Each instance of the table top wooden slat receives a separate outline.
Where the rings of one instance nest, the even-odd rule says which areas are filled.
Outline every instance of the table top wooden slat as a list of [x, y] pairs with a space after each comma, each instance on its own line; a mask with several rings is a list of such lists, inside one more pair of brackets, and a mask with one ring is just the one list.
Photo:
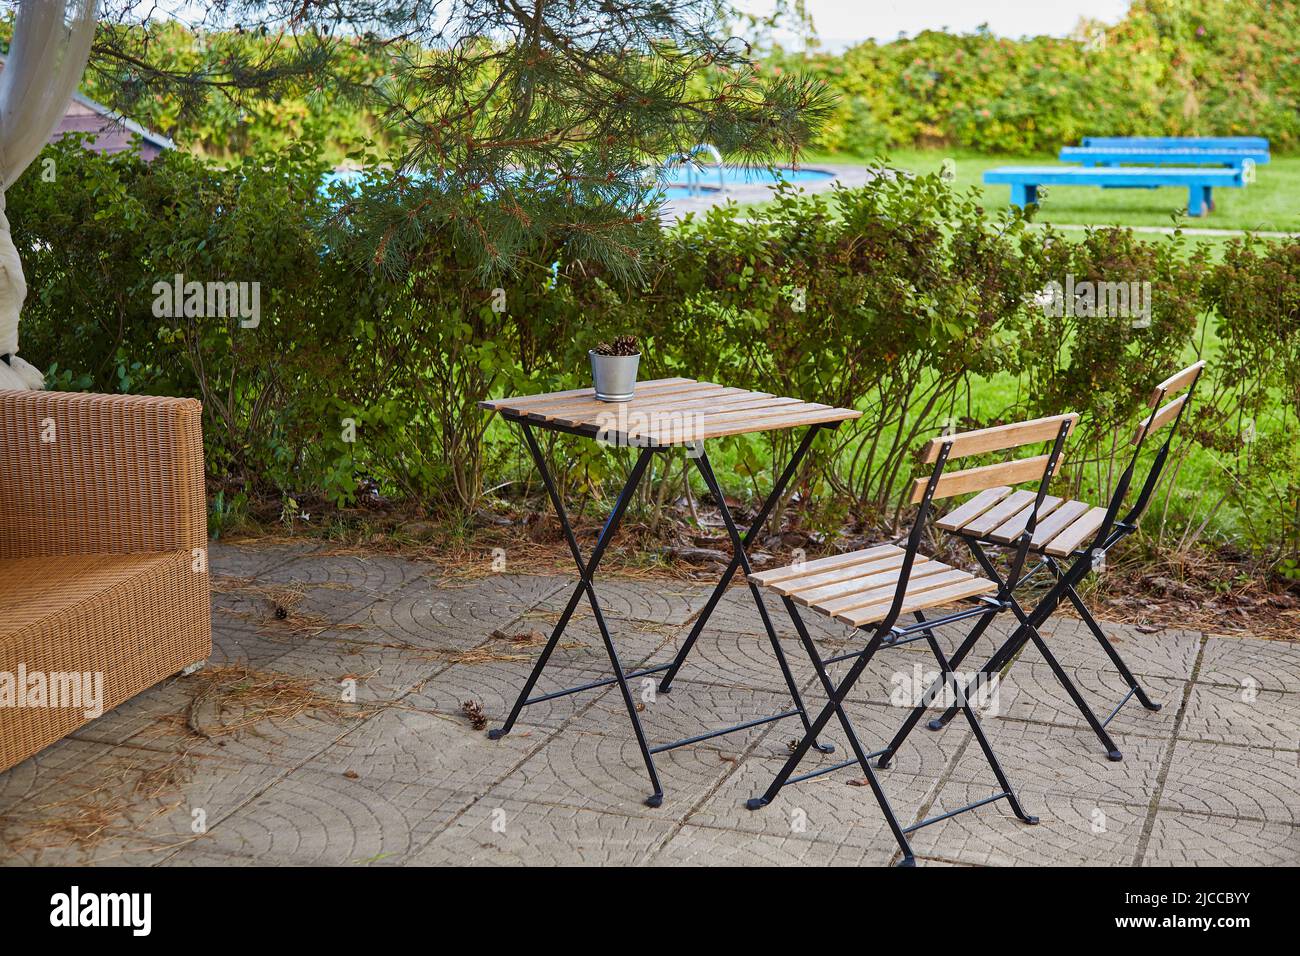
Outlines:
[[614, 403], [598, 400], [592, 394], [566, 399], [552, 403], [544, 403], [521, 409], [520, 413], [536, 421], [550, 421], [561, 415], [587, 420], [606, 415], [612, 406], [622, 405], [639, 409], [657, 407], [672, 404], [687, 397], [698, 397], [714, 394], [722, 388], [709, 383], [685, 382], [663, 386], [642, 392], [639, 387], [635, 397], [630, 402]]
[[[569, 399], [594, 399], [594, 390], [590, 387], [585, 388], [513, 397], [504, 399], [483, 401], [478, 404], [485, 409], [505, 411], [507, 410], [518, 411], [543, 405], [557, 404]], [[651, 393], [672, 386], [684, 384], [693, 384], [693, 380], [678, 377], [637, 382], [637, 390], [644, 393]]]
[[636, 383], [635, 397], [627, 403], [612, 403], [595, 400], [593, 388], [483, 401], [479, 406], [542, 427], [559, 426], [589, 433], [607, 440], [668, 445], [685, 444], [704, 439], [821, 424], [829, 424], [859, 418], [859, 411], [684, 378], [668, 378]]
[[639, 412], [652, 411], [663, 412], [680, 409], [693, 402], [717, 402], [733, 396], [738, 392], [743, 394], [743, 390], [731, 390], [705, 382], [696, 387], [675, 389], [667, 393], [660, 392], [634, 399], [626, 403], [611, 403], [589, 398], [581, 402], [557, 407], [548, 407], [529, 416], [535, 418], [556, 421], [563, 424], [580, 425], [591, 421], [598, 416], [603, 420], [608, 417], [613, 406], [622, 405]]

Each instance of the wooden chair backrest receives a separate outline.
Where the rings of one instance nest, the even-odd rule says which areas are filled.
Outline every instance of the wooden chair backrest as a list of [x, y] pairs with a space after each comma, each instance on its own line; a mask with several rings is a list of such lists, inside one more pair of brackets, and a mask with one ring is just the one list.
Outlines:
[[[1077, 425], [1079, 415], [1070, 413], [932, 438], [923, 448], [921, 456], [925, 463], [936, 463], [943, 446], [948, 446], [947, 460], [1021, 447], [1025, 445], [1057, 440], [1064, 423], [1068, 423], [1067, 436]], [[932, 498], [940, 499], [1005, 485], [1012, 485], [1045, 478], [1051, 455], [1037, 455], [942, 474], [937, 481]], [[913, 504], [921, 503], [931, 479], [919, 478], [913, 482], [910, 499]], [[1059, 457], [1052, 471], [1060, 465]]]

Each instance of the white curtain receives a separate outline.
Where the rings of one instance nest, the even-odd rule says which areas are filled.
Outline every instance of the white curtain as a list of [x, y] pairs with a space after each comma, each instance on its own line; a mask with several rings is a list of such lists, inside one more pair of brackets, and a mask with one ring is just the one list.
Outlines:
[[95, 30], [97, 0], [20, 0], [17, 6], [12, 39], [5, 66], [0, 72], [0, 388], [40, 389], [44, 378], [37, 368], [17, 357], [19, 315], [27, 292], [18, 251], [13, 243], [5, 210], [4, 193], [38, 155], [59, 122], [82, 76]]

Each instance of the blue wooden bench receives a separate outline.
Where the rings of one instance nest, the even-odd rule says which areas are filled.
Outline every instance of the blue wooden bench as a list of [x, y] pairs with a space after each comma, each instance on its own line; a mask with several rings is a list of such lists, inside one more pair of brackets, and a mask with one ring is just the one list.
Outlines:
[[1244, 179], [1242, 169], [1223, 168], [1218, 169], [1159, 167], [1107, 167], [1012, 166], [995, 168], [984, 173], [983, 180], [985, 184], [1009, 184], [1011, 188], [1010, 203], [1022, 207], [1038, 201], [1038, 188], [1043, 185], [1100, 186], [1104, 188], [1155, 188], [1163, 186], [1186, 186], [1189, 192], [1188, 211], [1191, 216], [1204, 216], [1212, 203], [1212, 188], [1217, 187], [1243, 187]]
[[1179, 149], [1183, 148], [1200, 149], [1242, 149], [1268, 152], [1269, 148], [1269, 139], [1262, 137], [1097, 137], [1089, 136], [1082, 138], [1081, 144], [1085, 147], [1099, 147]]
[[1151, 166], [1220, 166], [1242, 168], [1248, 160], [1256, 165], [1268, 164], [1270, 157], [1268, 150], [1248, 149], [1173, 147], [1163, 148], [1144, 146], [1129, 147], [1121, 146], [1068, 146], [1061, 149], [1059, 159], [1065, 162], [1079, 163], [1087, 167], [1132, 164]]

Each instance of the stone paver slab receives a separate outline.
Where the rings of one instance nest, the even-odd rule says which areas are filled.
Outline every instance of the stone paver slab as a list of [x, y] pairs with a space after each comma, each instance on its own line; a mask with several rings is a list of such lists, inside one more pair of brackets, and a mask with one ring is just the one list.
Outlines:
[[523, 613], [564, 585], [564, 580], [555, 576], [494, 576], [446, 584], [431, 578], [419, 578], [343, 621], [348, 626], [350, 639], [425, 649], [467, 650], [478, 645], [495, 630], [512, 628]]
[[[1048, 665], [1034, 661], [1018, 661], [1001, 682], [999, 696], [1002, 706], [999, 717], [1087, 729], [1088, 723]], [[1172, 734], [1186, 682], [1169, 678], [1148, 676], [1138, 679], [1140, 685], [1154, 702], [1161, 705], [1160, 711], [1147, 711], [1135, 696], [1128, 700], [1106, 727], [1113, 734], [1133, 734], [1166, 738]], [[1063, 667], [1099, 719], [1104, 721], [1130, 688], [1115, 671], [1098, 671], [1070, 666]]]
[[[1200, 632], [1167, 628], [1153, 634], [1141, 634], [1135, 628], [1102, 622], [1102, 629], [1135, 676], [1158, 676], [1185, 680], [1190, 678], [1203, 637]], [[1108, 655], [1082, 620], [1055, 615], [1041, 629], [1049, 648], [1062, 664], [1102, 671], [1114, 669]], [[1022, 653], [1022, 660], [1041, 661], [1041, 656], [1031, 642]]]
[[[299, 643], [271, 663], [267, 670], [296, 677], [311, 678], [319, 682], [319, 692], [325, 695], [347, 695], [360, 702], [393, 701], [400, 699], [443, 666], [439, 656], [403, 648], [392, 648], [366, 642], [332, 638], [321, 635]], [[347, 635], [346, 631], [332, 633]]]
[[[404, 702], [414, 708], [459, 716], [466, 701], [475, 701], [487, 716], [489, 728], [500, 726], [508, 715], [518, 696], [532, 667], [532, 660], [526, 662], [492, 661], [451, 665], [439, 671], [414, 689]], [[558, 728], [592, 703], [606, 688], [597, 688], [525, 706], [519, 719], [530, 725], [549, 728]], [[610, 677], [608, 666], [549, 663], [531, 693], [533, 697]]]
[[[744, 807], [749, 798], [762, 795], [782, 765], [780, 759], [750, 757], [688, 818], [688, 824], [753, 833], [756, 841], [796, 836], [823, 842], [853, 844], [867, 848], [890, 836], [885, 818], [869, 786], [863, 785], [864, 773], [855, 765], [783, 788], [771, 804], [753, 812]], [[913, 776], [897, 770], [877, 771], [878, 779], [897, 817], [907, 825], [916, 809], [933, 794], [938, 778]], [[830, 757], [807, 761], [808, 771], [833, 762]]]
[[[914, 703], [920, 701], [939, 676], [940, 670], [936, 660], [931, 653], [906, 653], [904, 648], [884, 648], [873, 656], [849, 694], [848, 700], [868, 703], [900, 709], [899, 722]], [[986, 684], [988, 690], [980, 694], [977, 687], [972, 699], [980, 713], [994, 716], [1005, 713], [1020, 692], [1018, 683], [1004, 682]], [[844, 661], [830, 668], [832, 682], [837, 685], [854, 661]], [[978, 671], [974, 662], [969, 669], [964, 664], [956, 667], [958, 674], [966, 681], [973, 680]], [[941, 703], [945, 706], [955, 701], [955, 697], [950, 690]], [[935, 704], [936, 716], [944, 707]]]
[[839, 844], [811, 839], [806, 835], [769, 836], [757, 840], [753, 834], [709, 827], [686, 825], [672, 837], [653, 859], [655, 866], [778, 866], [855, 867], [888, 865], [898, 854], [897, 844], [892, 841], [876, 841], [866, 846], [854, 843]]
[[102, 715], [73, 733], [72, 738], [106, 744], [120, 744], [128, 741], [145, 730], [150, 730], [155, 734], [160, 733], [159, 722], [165, 720], [183, 721], [183, 716], [193, 697], [193, 683], [187, 678], [178, 676], [164, 680]]
[[255, 578], [269, 572], [293, 559], [309, 555], [320, 547], [320, 542], [310, 539], [274, 538], [231, 543], [223, 541], [210, 542], [208, 549], [208, 566], [212, 575], [218, 576]]
[[1232, 817], [1243, 817], [1300, 826], [1300, 755], [1295, 751], [1178, 741], [1160, 800], [1161, 807]]
[[[101, 748], [82, 763], [69, 768], [13, 813], [2, 833], [13, 863], [52, 865], [154, 865], [173, 850], [198, 839], [200, 830], [210, 830], [285, 774], [273, 767], [219, 758], [201, 758], [129, 747]], [[68, 821], [63, 825], [50, 828], [49, 821]]]
[[[598, 574], [595, 580], [595, 588], [604, 616], [617, 619], [646, 621], [664, 625], [679, 625], [693, 617], [706, 602], [709, 592], [692, 583], [667, 580], [622, 580], [614, 578], [601, 578]], [[572, 583], [539, 603], [538, 610], [558, 614], [566, 605], [572, 590]], [[574, 618], [579, 620], [592, 617], [590, 602], [584, 599], [575, 611]]]
[[482, 793], [549, 738], [551, 730], [518, 723], [510, 735], [496, 741], [489, 740], [484, 731], [474, 731], [464, 717], [451, 717], [403, 709], [393, 709], [380, 714], [320, 753], [312, 762], [312, 768], [328, 773], [354, 773], [364, 780], [381, 780]]
[[[641, 724], [652, 747], [745, 722], [792, 711], [794, 707], [789, 693], [704, 685], [678, 680], [668, 694], [657, 693], [653, 678], [647, 677], [634, 682], [630, 689], [637, 704]], [[590, 710], [576, 717], [569, 730], [599, 732], [617, 736], [632, 736], [632, 730], [621, 693], [614, 689], [596, 699]], [[797, 715], [710, 739], [709, 746], [737, 755], [758, 737], [768, 732], [789, 736], [802, 736], [802, 726]]]
[[[374, 718], [373, 714], [361, 710], [360, 705], [340, 704], [340, 715], [323, 715], [310, 711], [287, 717], [262, 717], [250, 725], [242, 726], [250, 713], [248, 709], [236, 706], [221, 708], [197, 707], [192, 722], [187, 708], [163, 715], [131, 737], [129, 742], [133, 746], [169, 752], [190, 752], [203, 756], [218, 756], [290, 769], [300, 766], [318, 755], [353, 729]], [[200, 736], [190, 729], [191, 723], [207, 736]]]
[[545, 806], [510, 800], [496, 802], [487, 797], [469, 808], [447, 829], [410, 857], [412, 865], [566, 866], [621, 866], [642, 864], [673, 830], [672, 821], [559, 806]]
[[77, 776], [80, 769], [110, 748], [101, 743], [67, 738], [48, 747], [0, 774], [0, 823], [27, 803], [36, 798], [39, 793], [59, 780]]
[[212, 664], [242, 664], [256, 670], [271, 669], [274, 661], [310, 638], [275, 627], [263, 628], [248, 620], [219, 612], [213, 615], [212, 639], [213, 649], [208, 661]]
[[1300, 828], [1251, 820], [1166, 811], [1157, 814], [1149, 841], [1141, 862], [1147, 866], [1300, 866]]
[[249, 867], [271, 865], [267, 862], [261, 861], [252, 856], [224, 853], [201, 844], [191, 843], [164, 857], [157, 862], [157, 866], [194, 867]]
[[[912, 833], [911, 840], [916, 853], [974, 865], [1121, 866], [1130, 864], [1143, 829], [1147, 809], [1053, 793], [1019, 794], [1026, 813], [1039, 818], [1040, 823], [1030, 826], [1016, 817], [1004, 799], [925, 827]], [[930, 816], [941, 814], [996, 793], [996, 785], [985, 787], [956, 783], [946, 785], [929, 811]]]
[[[983, 722], [991, 746], [1012, 786], [1019, 792], [1071, 796], [1146, 807], [1154, 792], [1167, 741], [1137, 736], [1115, 737], [1124, 757], [1120, 762], [1110, 762], [1092, 731], [1002, 720]], [[954, 768], [952, 780], [993, 784], [996, 780], [977, 743], [972, 739]], [[956, 719], [942, 734], [949, 734], [962, 728]]]
[[[904, 742], [885, 773], [899, 772], [903, 774], [939, 779], [944, 769], [959, 751], [967, 735], [962, 727], [955, 726], [944, 732], [930, 732], [922, 724]], [[860, 743], [867, 754], [883, 749], [894, 737], [908, 713], [907, 709], [848, 701], [845, 708]], [[801, 769], [814, 770], [825, 761], [838, 762], [854, 756], [837, 717], [832, 717], [821, 735], [822, 742], [834, 744], [836, 752], [827, 756], [807, 754]], [[753, 749], [754, 758], [787, 758], [793, 742], [802, 736], [800, 724], [773, 729]], [[820, 699], [809, 704], [814, 714], [821, 710], [823, 703]]]
[[[770, 641], [765, 632], [754, 634], [706, 629], [698, 639], [679, 674], [679, 679], [719, 686], [784, 691], [786, 684]], [[815, 677], [804, 647], [794, 636], [781, 638], [782, 650], [798, 685], [803, 686]], [[678, 652], [689, 632], [689, 627], [682, 627], [655, 656], [655, 661], [670, 662]]]
[[1208, 637], [1206, 642], [1198, 679], [1200, 683], [1223, 684], [1244, 689], [1300, 693], [1300, 642], [1268, 641], [1220, 637]]
[[617, 736], [580, 732], [570, 727], [550, 739], [545, 746], [490, 790], [482, 800], [494, 806], [509, 800], [565, 806], [667, 820], [681, 819], [688, 809], [713, 790], [737, 758], [735, 754], [700, 745], [685, 747], [656, 755], [655, 762], [665, 795], [662, 807], [648, 808], [643, 801], [653, 792], [640, 752], [630, 731]]
[[435, 835], [473, 797], [440, 788], [368, 778], [351, 779], [343, 775], [303, 769], [285, 777], [213, 828], [195, 846], [223, 853], [251, 857], [261, 865], [363, 865], [404, 863], [412, 852]]
[[1269, 748], [1300, 749], [1300, 699], [1297, 695], [1222, 686], [1197, 684], [1192, 689], [1179, 735], [1182, 739], [1223, 742]]

